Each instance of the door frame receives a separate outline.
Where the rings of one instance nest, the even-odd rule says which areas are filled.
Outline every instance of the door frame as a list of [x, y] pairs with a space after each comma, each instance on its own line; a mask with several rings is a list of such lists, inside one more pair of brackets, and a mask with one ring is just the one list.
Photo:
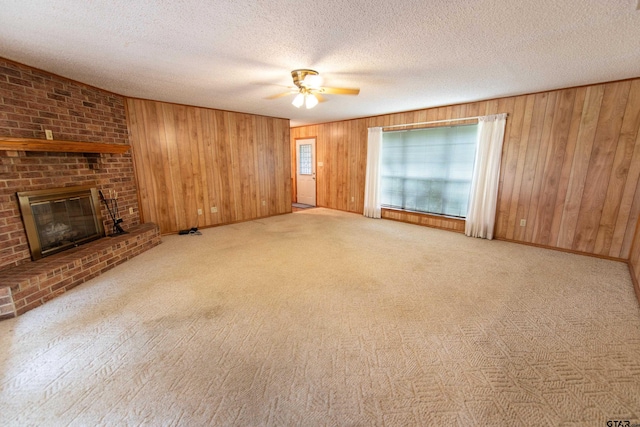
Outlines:
[[298, 185], [297, 181], [298, 161], [297, 156], [298, 152], [297, 143], [298, 140], [303, 140], [314, 139], [313, 150], [313, 157], [315, 176], [315, 194], [316, 206], [318, 206], [317, 191], [318, 182], [317, 157], [317, 136], [308, 136], [306, 137], [297, 137], [293, 139], [292, 160], [292, 202], [297, 204], [297, 189]]

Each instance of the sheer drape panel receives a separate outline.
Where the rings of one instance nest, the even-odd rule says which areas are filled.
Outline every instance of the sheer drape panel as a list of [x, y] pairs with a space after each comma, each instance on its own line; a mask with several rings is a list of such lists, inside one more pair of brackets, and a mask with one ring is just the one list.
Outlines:
[[495, 221], [501, 157], [506, 119], [506, 114], [479, 117], [478, 140], [469, 203], [469, 208], [466, 219], [465, 232], [467, 236], [492, 239]]
[[381, 218], [381, 210], [379, 194], [380, 182], [380, 163], [382, 143], [382, 127], [374, 127], [368, 129], [367, 159], [365, 187], [364, 216], [374, 218]]

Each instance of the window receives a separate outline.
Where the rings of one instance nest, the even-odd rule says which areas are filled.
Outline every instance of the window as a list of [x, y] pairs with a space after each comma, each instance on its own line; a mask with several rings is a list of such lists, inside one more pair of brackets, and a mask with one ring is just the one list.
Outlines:
[[420, 212], [462, 217], [466, 216], [475, 155], [478, 124], [449, 127], [441, 127], [383, 133], [381, 160], [381, 206]]

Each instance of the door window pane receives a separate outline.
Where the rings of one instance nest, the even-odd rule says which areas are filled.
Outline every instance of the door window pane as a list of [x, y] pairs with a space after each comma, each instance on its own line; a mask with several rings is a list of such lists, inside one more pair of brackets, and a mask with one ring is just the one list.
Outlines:
[[299, 168], [299, 175], [312, 175], [312, 144], [299, 144], [299, 154], [298, 158]]

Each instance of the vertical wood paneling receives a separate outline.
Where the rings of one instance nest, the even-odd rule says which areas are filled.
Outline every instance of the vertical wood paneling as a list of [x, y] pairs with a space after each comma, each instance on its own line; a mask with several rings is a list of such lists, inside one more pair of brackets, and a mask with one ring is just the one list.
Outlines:
[[573, 248], [583, 252], [594, 253], [595, 243], [602, 214], [618, 139], [620, 129], [630, 86], [630, 82], [606, 84], [592, 152], [587, 173], [580, 212], [577, 223], [577, 231], [574, 239]]
[[[517, 182], [516, 175], [520, 149], [520, 142], [521, 138], [526, 98], [522, 96], [514, 100], [514, 106], [513, 108], [515, 120], [511, 120], [509, 132], [505, 131], [505, 143], [503, 146], [503, 167], [500, 174], [499, 203], [497, 206], [495, 234], [507, 234], [509, 226], [508, 205], [515, 186]], [[509, 195], [509, 198], [502, 195]], [[463, 114], [459, 117], [465, 117]]]
[[[172, 184], [170, 163], [167, 146], [167, 135], [165, 131], [165, 121], [163, 115], [163, 105], [154, 105], [150, 111], [153, 116], [152, 120], [147, 128], [147, 134], [152, 135], [154, 131], [158, 133], [155, 139], [157, 148], [154, 150], [149, 150], [152, 154], [152, 163], [157, 174], [152, 178], [156, 179], [160, 186], [158, 190], [161, 195], [160, 200], [160, 205], [153, 208], [160, 208], [160, 215], [156, 215], [160, 220], [158, 224], [160, 228], [165, 227], [169, 229], [177, 229], [177, 217], [174, 207], [174, 193]], [[137, 170], [140, 162], [135, 165]], [[142, 160], [144, 163], [144, 159], [137, 159], [137, 161]], [[151, 139], [152, 143], [155, 140]], [[150, 219], [148, 220], [156, 222]]]
[[[200, 185], [198, 189], [197, 200], [202, 200], [204, 206], [218, 206], [210, 197], [212, 193], [209, 188], [212, 183], [209, 172], [206, 167], [207, 163], [206, 158], [207, 153], [205, 143], [205, 126], [203, 125], [201, 109], [193, 109], [190, 113], [189, 118], [190, 120], [189, 127], [192, 131], [191, 139], [195, 142], [196, 146], [192, 151], [192, 161], [199, 171], [206, 171], [205, 176], [199, 181]], [[204, 223], [213, 225], [214, 221], [209, 210], [204, 209], [204, 214], [205, 218]]]
[[[629, 216], [628, 224], [626, 229], [630, 230], [637, 226], [638, 223], [640, 223], [640, 179], [636, 186], [635, 191], [634, 198]], [[631, 233], [627, 232], [624, 237], [621, 253], [630, 253], [634, 244], [634, 237]], [[636, 142], [636, 152], [640, 146], [640, 132]]]
[[547, 155], [550, 148], [550, 138], [553, 122], [556, 101], [558, 94], [557, 92], [551, 92], [547, 99], [542, 122], [542, 132], [538, 140], [539, 149], [537, 155], [535, 172], [534, 173], [533, 185], [529, 208], [527, 224], [525, 235], [526, 241], [536, 241], [539, 236], [539, 223], [542, 219], [540, 213], [544, 207], [540, 202], [544, 195], [543, 185], [545, 177], [544, 173], [545, 169]]
[[214, 111], [209, 118], [210, 123], [213, 127], [212, 137], [213, 145], [213, 156], [211, 165], [217, 165], [214, 169], [218, 173], [213, 177], [218, 183], [218, 192], [215, 197], [219, 203], [218, 215], [221, 219], [220, 223], [229, 223], [239, 218], [236, 209], [237, 192], [235, 190], [237, 184], [234, 178], [234, 170], [238, 168], [235, 166], [232, 150], [230, 125], [227, 119], [227, 113], [222, 111]]
[[465, 224], [464, 220], [428, 215], [412, 212], [401, 211], [389, 209], [382, 209], [381, 214], [382, 218], [411, 223], [454, 231], [464, 234]]
[[[618, 146], [611, 176], [600, 229], [596, 243], [596, 252], [602, 254], [619, 253], [625, 234], [620, 231], [625, 228], [635, 191], [633, 183], [637, 182], [640, 175], [640, 165], [638, 161], [638, 150], [636, 140], [639, 132], [640, 114], [640, 80], [635, 80], [631, 86], [618, 142]], [[635, 157], [636, 163], [632, 163]]]
[[[127, 99], [132, 147], [135, 153], [139, 189], [145, 221], [157, 223], [164, 234], [196, 226], [202, 227], [291, 212], [289, 124], [287, 120], [142, 100]], [[217, 207], [218, 213], [211, 213], [210, 207]], [[197, 215], [200, 208], [203, 215]]]
[[635, 233], [628, 233], [632, 236], [631, 239], [631, 246], [628, 264], [632, 278], [637, 299], [640, 303], [640, 227], [636, 223]]
[[[534, 187], [536, 168], [538, 161], [540, 149], [540, 142], [542, 135], [548, 96], [546, 93], [536, 94], [533, 108], [531, 126], [529, 127], [528, 142], [522, 181], [520, 190], [521, 194], [518, 205], [517, 212], [517, 221], [528, 218], [532, 195]], [[528, 226], [519, 226], [514, 236], [514, 240], [527, 241], [531, 241], [526, 235], [527, 230], [533, 227], [533, 218], [528, 222]]]
[[[519, 140], [518, 157], [515, 171], [513, 172], [514, 179], [512, 194], [506, 193], [501, 197], [507, 202], [508, 214], [503, 212], [502, 215], [508, 217], [506, 239], [513, 239], [516, 231], [516, 225], [519, 220], [517, 217], [518, 209], [518, 205], [521, 195], [521, 189], [525, 163], [531, 126], [535, 96], [528, 94], [522, 116], [522, 125], [520, 129], [521, 133], [519, 137], [515, 137], [510, 141], [514, 142]], [[519, 120], [520, 115], [517, 115], [517, 109], [512, 118], [514, 121]], [[504, 235], [502, 229], [499, 235]]]
[[[499, 238], [625, 259], [629, 258], [637, 220], [640, 213], [640, 192], [637, 187], [640, 176], [640, 79], [629, 80], [456, 105], [297, 128], [291, 129], [291, 139], [309, 136], [316, 137], [318, 160], [324, 164], [322, 172], [318, 172], [318, 205], [362, 213], [365, 181], [367, 128], [372, 127], [500, 113], [508, 113], [503, 152], [495, 236]], [[444, 224], [445, 228], [458, 229], [460, 224], [447, 223], [448, 218], [423, 220], [413, 215], [390, 212], [387, 217], [428, 225]], [[526, 220], [526, 226], [520, 226], [520, 219]]]
[[589, 162], [591, 157], [599, 113], [604, 93], [604, 85], [587, 88], [585, 103], [582, 109], [582, 114], [570, 176], [566, 195], [557, 244], [559, 248], [572, 249], [576, 228]]
[[573, 105], [566, 145], [560, 177], [557, 187], [557, 193], [552, 216], [552, 222], [549, 240], [547, 244], [551, 246], [558, 245], [561, 223], [565, 206], [565, 202], [572, 170], [575, 151], [577, 143], [577, 136], [579, 132], [583, 106], [586, 94], [586, 87], [577, 89]]
[[541, 176], [542, 187], [539, 200], [540, 205], [536, 212], [534, 235], [534, 240], [540, 244], [548, 245], [551, 232], [559, 181], [567, 146], [568, 136], [576, 90], [567, 90], [559, 93], [554, 107], [550, 133], [548, 138], [549, 144]]
[[[199, 115], [199, 109], [189, 109], [187, 112], [187, 124], [186, 128], [187, 136], [192, 143], [190, 147], [190, 151], [191, 155], [189, 159], [191, 163], [192, 170], [198, 171], [203, 170], [200, 160], [202, 153], [201, 123], [198, 119]], [[202, 178], [193, 180], [194, 192], [194, 197], [196, 205], [199, 200], [203, 206], [212, 206], [208, 199], [208, 195], [206, 188], [208, 184], [206, 174]], [[203, 209], [204, 223], [211, 223], [210, 214], [209, 209]]]

